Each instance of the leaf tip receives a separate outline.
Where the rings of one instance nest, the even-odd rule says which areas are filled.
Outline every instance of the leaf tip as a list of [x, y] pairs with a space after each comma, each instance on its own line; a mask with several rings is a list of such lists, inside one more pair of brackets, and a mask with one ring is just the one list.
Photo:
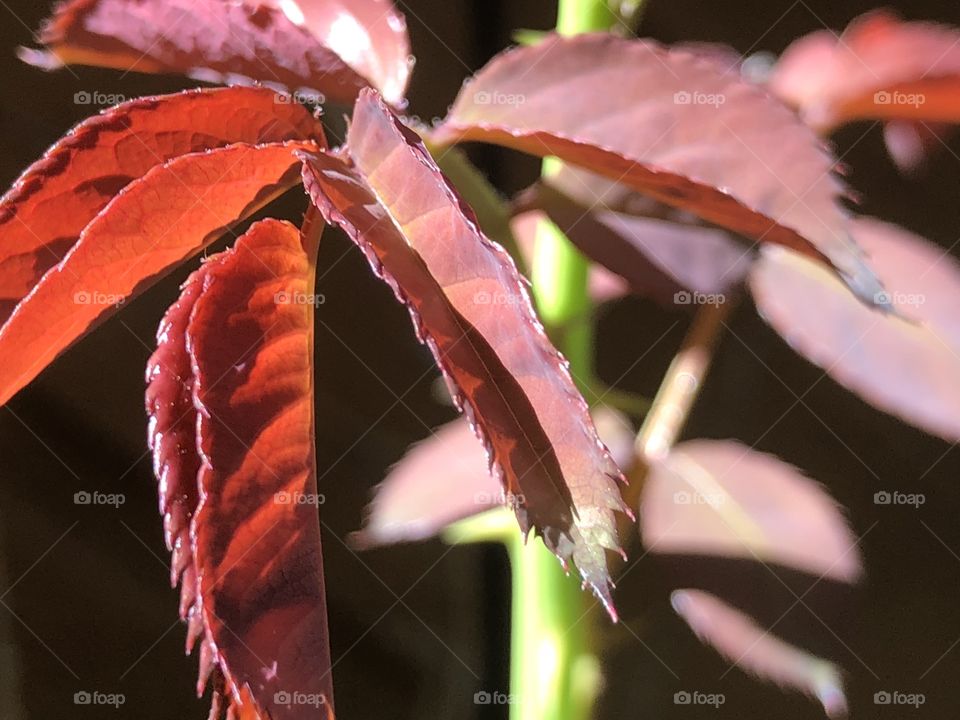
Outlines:
[[64, 67], [65, 63], [54, 52], [21, 46], [16, 49], [16, 55], [18, 59], [26, 64], [33, 66], [46, 71], [53, 71]]

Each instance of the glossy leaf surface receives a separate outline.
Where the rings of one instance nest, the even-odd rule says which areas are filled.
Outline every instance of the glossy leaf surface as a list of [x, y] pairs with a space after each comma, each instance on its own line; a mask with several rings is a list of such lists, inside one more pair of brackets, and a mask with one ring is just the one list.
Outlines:
[[465, 86], [451, 111], [434, 135], [437, 143], [476, 140], [497, 143], [537, 155], [554, 155], [750, 238], [781, 244], [830, 262], [860, 296], [870, 302], [880, 288], [847, 232], [847, 215], [839, 203], [847, 191], [833, 173], [834, 161], [829, 152], [787, 107], [717, 63], [685, 50], [670, 50], [652, 42], [598, 34], [569, 38], [553, 37], [536, 46], [511, 50], [498, 56]]
[[375, 94], [365, 91], [356, 108], [348, 137], [349, 156], [306, 155], [304, 181], [314, 201], [330, 222], [340, 225], [365, 252], [374, 268], [409, 308], [419, 336], [430, 346], [460, 405], [487, 446], [492, 464], [517, 512], [522, 530], [534, 528], [563, 561], [572, 558], [583, 576], [612, 611], [606, 551], [618, 548], [613, 512], [624, 509], [618, 486], [621, 474], [597, 436], [585, 402], [575, 388], [562, 358], [548, 341], [533, 312], [526, 289], [507, 253], [483, 236], [471, 211], [459, 200], [415, 134], [403, 126]]
[[882, 10], [857, 18], [840, 36], [828, 30], [817, 31], [796, 41], [787, 49], [774, 69], [769, 81], [770, 90], [798, 109], [810, 124], [825, 131], [845, 122], [861, 119], [907, 119], [960, 122], [960, 30], [930, 22], [905, 22]]
[[404, 20], [388, 0], [270, 0], [266, 2], [218, 0], [166, 0], [157, 3], [140, 0], [73, 0], [60, 6], [43, 28], [39, 38], [49, 51], [23, 51], [23, 59], [48, 68], [69, 64], [95, 65], [148, 73], [182, 73], [201, 81], [248, 84], [253, 80], [320, 94], [340, 102], [352, 102], [361, 88], [373, 83], [394, 103], [402, 103], [410, 71], [409, 44]]
[[6, 320], [16, 304], [72, 248], [84, 227], [124, 188], [153, 168], [181, 155], [241, 142], [255, 144], [312, 138], [322, 143], [323, 134], [318, 122], [301, 105], [276, 103], [276, 94], [266, 89], [233, 88], [196, 91], [132, 100], [82, 122], [25, 171], [0, 201], [0, 323]]
[[212, 258], [185, 284], [184, 293], [169, 312], [158, 334], [159, 348], [149, 366], [147, 404], [165, 522], [189, 548], [174, 557], [174, 574], [183, 568], [182, 606], [190, 620], [190, 644], [200, 639], [201, 689], [213, 671], [218, 693], [223, 693], [232, 717], [310, 719], [333, 716], [328, 642], [315, 469], [312, 365], [313, 332], [313, 268], [298, 231], [290, 224], [269, 220], [257, 224], [230, 250]]
[[68, 346], [178, 264], [207, 246], [239, 222], [300, 181], [295, 150], [316, 147], [313, 143], [254, 145], [237, 144], [203, 153], [186, 154], [154, 168], [126, 188], [83, 230], [77, 243], [58, 265], [50, 269], [0, 329], [0, 404], [4, 403]]
[[946, 251], [898, 227], [875, 220], [865, 219], [856, 222], [853, 230], [886, 285], [887, 300], [898, 312], [894, 314], [878, 313], [851, 299], [829, 273], [788, 251], [766, 250], [751, 273], [750, 286], [759, 311], [769, 324], [799, 353], [824, 369], [828, 375], [876, 407], [918, 427], [953, 442], [960, 440], [960, 315], [960, 266]]

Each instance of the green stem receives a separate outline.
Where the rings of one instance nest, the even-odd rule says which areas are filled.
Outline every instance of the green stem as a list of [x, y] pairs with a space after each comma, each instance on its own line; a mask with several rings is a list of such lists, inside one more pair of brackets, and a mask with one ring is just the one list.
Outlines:
[[[538, 539], [527, 542], [518, 534], [509, 546], [512, 567], [513, 593], [511, 652], [511, 720], [584, 720], [589, 717], [599, 684], [599, 665], [590, 645], [589, 598], [581, 589], [578, 577], [565, 574], [557, 560]], [[582, 388], [591, 387], [593, 371], [593, 349], [592, 308], [588, 288], [588, 262], [554, 224], [544, 221], [538, 229], [532, 267], [532, 291], [543, 323], [569, 361], [572, 374]], [[559, 0], [557, 31], [562, 34], [609, 30], [617, 19], [604, 0]], [[544, 160], [543, 173], [546, 178], [560, 171], [562, 164], [556, 159]]]

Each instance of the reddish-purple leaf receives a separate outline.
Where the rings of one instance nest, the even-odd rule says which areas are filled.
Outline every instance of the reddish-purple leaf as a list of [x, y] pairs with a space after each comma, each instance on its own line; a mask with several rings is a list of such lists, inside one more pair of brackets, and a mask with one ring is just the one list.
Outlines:
[[24, 51], [21, 56], [27, 61], [47, 68], [70, 64], [96, 65], [148, 73], [183, 73], [202, 81], [248, 84], [253, 80], [323, 95], [337, 101], [352, 102], [361, 88], [374, 83], [392, 103], [402, 104], [410, 71], [409, 44], [405, 21], [389, 0], [240, 0], [166, 0], [157, 3], [144, 0], [72, 0], [61, 5], [40, 32], [40, 40], [49, 51]]
[[6, 402], [68, 346], [186, 258], [192, 256], [300, 180], [295, 151], [317, 147], [312, 141], [295, 143], [256, 145], [236, 144], [206, 152], [183, 155], [150, 170], [109, 203], [83, 231], [70, 252], [41, 279], [0, 328], [0, 405]]
[[634, 293], [655, 299], [667, 305], [690, 304], [699, 296], [721, 296], [743, 279], [752, 260], [750, 249], [739, 243], [726, 231], [701, 225], [687, 214], [642, 197], [616, 184], [585, 172], [565, 169], [559, 176], [535, 185], [520, 198], [518, 208], [522, 210], [533, 208], [543, 210], [587, 257], [624, 278]]
[[854, 236], [870, 255], [871, 262], [887, 287], [885, 300], [897, 310], [897, 314], [878, 313], [852, 299], [829, 273], [789, 251], [767, 248], [751, 273], [750, 286], [759, 311], [777, 332], [798, 352], [874, 406], [952, 442], [960, 440], [960, 286], [960, 266], [946, 251], [896, 226], [865, 218], [853, 225]]
[[856, 542], [835, 502], [816, 484], [793, 467], [772, 456], [757, 452], [734, 441], [687, 441], [675, 447], [664, 460], [652, 466], [645, 482], [640, 510], [640, 524], [645, 546], [655, 553], [713, 555], [751, 559], [797, 568], [815, 576], [827, 576], [844, 582], [855, 582], [863, 572]]
[[408, 306], [419, 336], [430, 346], [458, 401], [489, 449], [491, 461], [515, 507], [522, 529], [534, 528], [563, 561], [572, 558], [586, 581], [611, 609], [606, 551], [618, 548], [614, 512], [624, 509], [618, 486], [621, 474], [597, 436], [585, 403], [571, 380], [565, 362], [549, 342], [533, 312], [526, 289], [507, 253], [483, 236], [472, 213], [453, 191], [415, 134], [401, 124], [374, 93], [365, 90], [357, 104], [344, 154], [305, 156], [304, 180], [313, 200], [330, 222], [340, 225], [366, 253], [372, 265]]
[[702, 641], [712, 646], [728, 661], [761, 678], [770, 680], [782, 686], [802, 690], [818, 700], [829, 718], [840, 718], [846, 715], [847, 705], [840, 669], [832, 663], [788, 644], [758, 625], [755, 621], [711, 594], [696, 590], [678, 590], [672, 594], [672, 605]]
[[171, 308], [158, 332], [159, 347], [148, 368], [147, 406], [165, 524], [173, 539], [173, 577], [182, 576], [181, 610], [190, 622], [188, 646], [200, 639], [200, 692], [210, 674], [215, 672], [214, 718], [224, 695], [229, 717], [302, 720], [334, 717], [319, 526], [314, 443], [312, 356], [313, 340], [313, 268], [295, 227], [273, 220], [258, 223], [230, 250], [212, 258], [188, 280], [180, 300]]
[[839, 37], [830, 30], [817, 31], [796, 41], [786, 50], [769, 79], [770, 90], [799, 110], [807, 122], [823, 132], [846, 122], [859, 119], [909, 119], [951, 122], [960, 122], [960, 30], [928, 22], [905, 22], [883, 11], [870, 13], [857, 19]]
[[[500, 484], [490, 472], [490, 464], [483, 444], [479, 442], [467, 420], [462, 417], [440, 428], [430, 437], [412, 447], [377, 488], [374, 498], [368, 509], [363, 529], [354, 535], [357, 545], [366, 547], [421, 540], [435, 535], [454, 522], [507, 503], [507, 499]], [[627, 472], [633, 461], [633, 429], [628, 419], [608, 408], [600, 407], [592, 413], [599, 437], [607, 446], [618, 465]]]
[[58, 263], [74, 244], [85, 226], [125, 187], [152, 168], [178, 156], [239, 142], [255, 144], [310, 138], [322, 144], [323, 133], [319, 123], [299, 104], [277, 104], [275, 93], [265, 89], [233, 88], [190, 91], [172, 95], [137, 99], [118, 106], [81, 123], [22, 174], [13, 187], [0, 201], [0, 324], [5, 321], [16, 304], [33, 288], [46, 271]]
[[713, 62], [688, 51], [672, 51], [649, 41], [597, 34], [573, 38], [553, 37], [536, 46], [514, 49], [499, 56], [466, 85], [433, 139], [440, 143], [475, 140], [493, 142], [538, 155], [554, 155], [751, 238], [784, 245], [818, 258], [826, 258], [860, 296], [871, 302], [880, 288], [847, 232], [848, 215], [838, 202], [847, 192], [833, 173], [835, 161], [825, 147], [788, 109], [761, 89]]

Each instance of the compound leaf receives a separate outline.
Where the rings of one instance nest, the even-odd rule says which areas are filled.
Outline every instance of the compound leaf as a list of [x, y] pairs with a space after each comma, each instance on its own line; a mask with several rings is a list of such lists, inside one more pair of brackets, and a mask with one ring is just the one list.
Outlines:
[[183, 294], [160, 325], [157, 350], [148, 368], [147, 411], [168, 541], [173, 550], [173, 577], [182, 579], [181, 614], [189, 621], [188, 648], [200, 639], [200, 693], [211, 674], [215, 675], [214, 718], [225, 700], [229, 717], [310, 719], [334, 717], [319, 524], [314, 441], [312, 356], [313, 348], [313, 265], [299, 232], [289, 223], [270, 220], [255, 224], [231, 249], [210, 259], [185, 284]]
[[304, 180], [313, 201], [330, 222], [340, 225], [366, 253], [374, 270], [387, 281], [409, 309], [419, 336], [430, 346], [457, 399], [488, 449], [492, 464], [516, 510], [522, 530], [535, 529], [563, 561], [572, 558], [584, 578], [613, 613], [606, 550], [618, 549], [614, 512], [625, 510], [618, 486], [621, 474], [597, 435], [586, 404], [573, 383], [563, 359], [550, 344], [534, 314], [527, 291], [507, 253], [483, 236], [473, 215], [448, 184], [415, 133], [403, 126], [374, 92], [364, 91], [355, 110], [344, 153], [305, 156]]

